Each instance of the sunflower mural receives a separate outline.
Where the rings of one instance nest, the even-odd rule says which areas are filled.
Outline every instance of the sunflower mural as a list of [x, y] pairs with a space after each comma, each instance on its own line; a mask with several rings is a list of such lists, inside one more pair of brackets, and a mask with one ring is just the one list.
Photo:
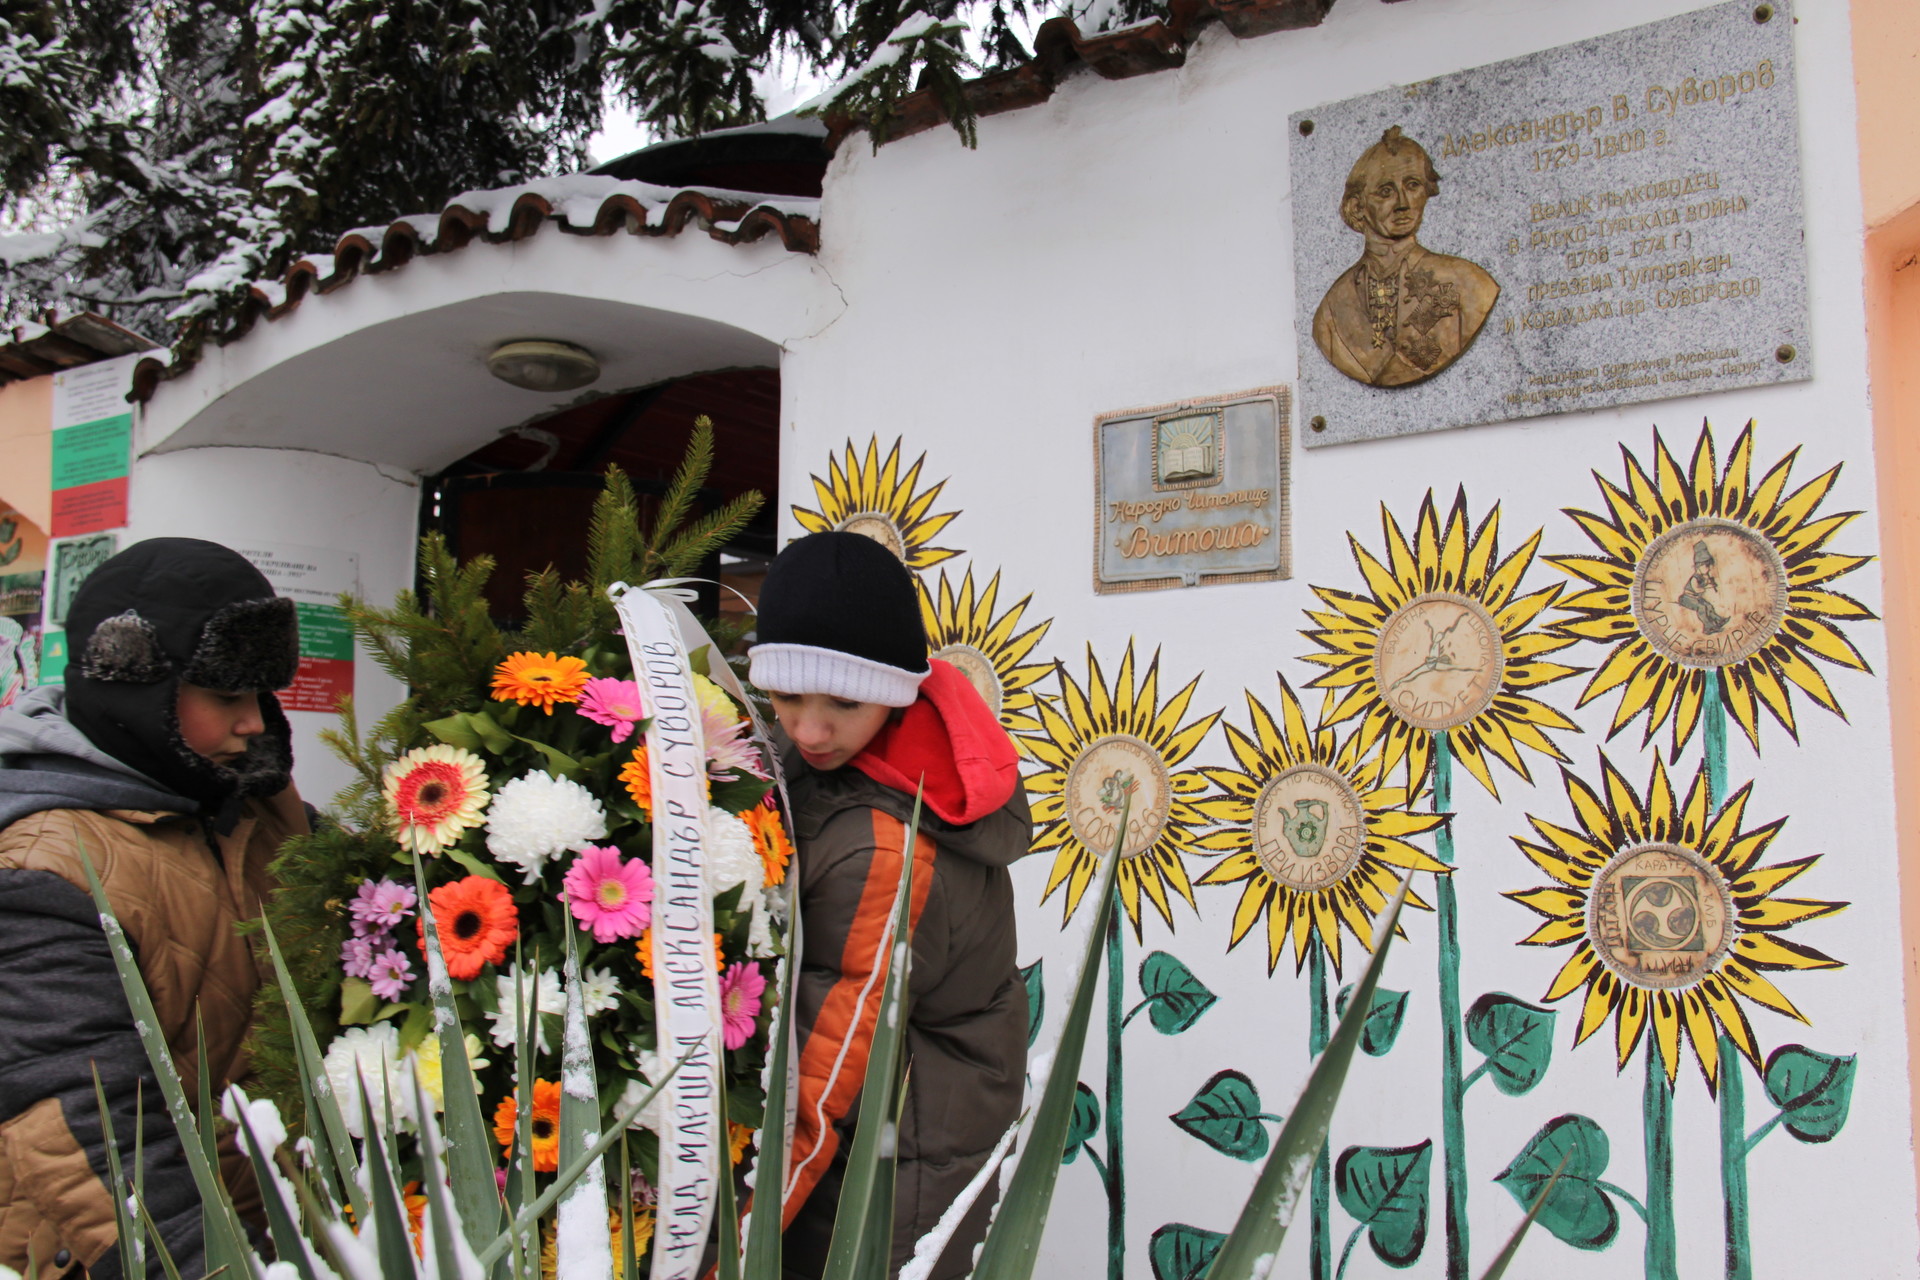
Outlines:
[[1609, 737], [1645, 715], [1645, 743], [1670, 724], [1672, 760], [1690, 739], [1710, 698], [1724, 706], [1758, 752], [1760, 706], [1797, 740], [1793, 689], [1837, 715], [1845, 715], [1813, 659], [1844, 669], [1869, 673], [1870, 667], [1835, 623], [1874, 619], [1874, 613], [1830, 585], [1872, 558], [1829, 551], [1828, 542], [1860, 512], [1814, 516], [1842, 471], [1838, 464], [1789, 493], [1789, 476], [1799, 450], [1789, 452], [1754, 482], [1753, 422], [1748, 422], [1719, 468], [1710, 424], [1704, 424], [1684, 471], [1656, 429], [1652, 474], [1622, 445], [1625, 474], [1621, 486], [1594, 472], [1606, 509], [1604, 514], [1566, 509], [1601, 554], [1547, 557], [1583, 585], [1556, 605], [1575, 616], [1558, 624], [1561, 635], [1612, 646], [1580, 695], [1579, 706], [1617, 691]]
[[1573, 643], [1575, 638], [1532, 626], [1561, 593], [1559, 585], [1518, 593], [1542, 538], [1538, 530], [1503, 560], [1499, 556], [1499, 504], [1475, 527], [1469, 519], [1464, 491], [1457, 492], [1443, 529], [1430, 490], [1420, 506], [1411, 543], [1386, 507], [1381, 510], [1384, 562], [1349, 534], [1352, 553], [1370, 592], [1362, 595], [1316, 585], [1313, 590], [1328, 609], [1307, 612], [1316, 628], [1303, 633], [1323, 649], [1303, 659], [1329, 669], [1309, 685], [1342, 694], [1327, 718], [1330, 725], [1361, 717], [1359, 748], [1363, 753], [1382, 743], [1388, 771], [1404, 761], [1414, 783], [1426, 776], [1438, 741], [1496, 798], [1488, 755], [1529, 783], [1532, 779], [1521, 748], [1561, 761], [1566, 759], [1547, 731], [1579, 732], [1566, 716], [1526, 692], [1574, 675], [1579, 669], [1543, 659]]
[[922, 614], [933, 656], [952, 663], [968, 678], [1024, 754], [1029, 752], [1024, 735], [1043, 731], [1035, 710], [1040, 694], [1035, 687], [1055, 670], [1054, 661], [1029, 661], [1033, 651], [1053, 623], [1049, 620], [1021, 629], [1032, 596], [1024, 596], [996, 616], [1000, 582], [999, 572], [977, 590], [971, 566], [956, 585], [943, 568], [934, 587], [918, 577]]
[[1181, 854], [1194, 848], [1207, 817], [1192, 801], [1208, 784], [1200, 770], [1178, 768], [1209, 734], [1222, 713], [1216, 711], [1183, 723], [1200, 677], [1159, 702], [1159, 650], [1137, 676], [1133, 643], [1129, 643], [1110, 687], [1089, 644], [1085, 690], [1063, 669], [1059, 671], [1060, 707], [1036, 701], [1034, 708], [1045, 735], [1025, 738], [1030, 755], [1044, 767], [1026, 778], [1036, 832], [1032, 851], [1056, 854], [1041, 901], [1064, 889], [1063, 925], [1075, 912], [1102, 857], [1119, 835], [1116, 823], [1125, 797], [1131, 794], [1132, 808], [1115, 882], [1122, 906], [1138, 940], [1143, 937], [1141, 903], [1144, 896], [1171, 928], [1173, 895], [1194, 907], [1194, 897]]
[[[1744, 1004], [1809, 1021], [1769, 974], [1839, 968], [1842, 962], [1785, 934], [1797, 926], [1842, 911], [1847, 903], [1781, 896], [1780, 891], [1818, 864], [1819, 855], [1763, 865], [1762, 859], [1784, 826], [1784, 819], [1750, 827], [1745, 823], [1751, 783], [1715, 805], [1706, 767], [1697, 770], [1682, 798], [1656, 755], [1645, 791], [1639, 793], [1603, 751], [1598, 788], [1563, 769], [1563, 782], [1575, 822], [1565, 826], [1528, 815], [1535, 838], [1514, 841], [1552, 883], [1504, 895], [1545, 918], [1521, 945], [1572, 948], [1544, 996], [1549, 1003], [1580, 997], [1576, 1047], [1612, 1023], [1615, 1060], [1621, 1070], [1645, 1044], [1646, 1203], [1634, 1203], [1647, 1225], [1646, 1268], [1652, 1277], [1675, 1274], [1672, 1153], [1674, 1081], [1688, 1046], [1711, 1093], [1738, 1098], [1742, 1082], [1735, 1052], [1753, 1065], [1790, 1121], [1794, 1112], [1821, 1109], [1844, 1120], [1845, 1098], [1818, 1098], [1791, 1084], [1777, 1053], [1764, 1065]], [[1579, 1238], [1569, 1223], [1547, 1222], [1556, 1235], [1585, 1248], [1604, 1247], [1605, 1241]], [[1745, 1255], [1745, 1196], [1739, 1203], [1735, 1257]], [[1793, 1047], [1799, 1056], [1844, 1063], [1850, 1087], [1852, 1062]], [[1509, 1171], [1538, 1156], [1539, 1136]], [[1748, 1136], [1740, 1129], [1742, 1190]]]
[[897, 438], [883, 460], [879, 454], [877, 438], [871, 436], [863, 454], [848, 440], [843, 458], [829, 456], [828, 478], [811, 477], [820, 508], [816, 511], [795, 504], [790, 508], [795, 519], [807, 533], [840, 530], [864, 534], [888, 547], [916, 572], [954, 558], [960, 551], [930, 545], [960, 511], [929, 514], [946, 481], [920, 489], [924, 452], [902, 473], [900, 469], [902, 440]]

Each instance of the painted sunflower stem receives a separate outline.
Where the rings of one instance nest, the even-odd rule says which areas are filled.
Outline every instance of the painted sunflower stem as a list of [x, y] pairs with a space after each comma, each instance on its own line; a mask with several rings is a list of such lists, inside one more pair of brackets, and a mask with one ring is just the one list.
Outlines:
[[1673, 1088], [1667, 1079], [1658, 1037], [1649, 1035], [1646, 1057], [1646, 1079], [1643, 1097], [1644, 1138], [1646, 1169], [1646, 1208], [1647, 1230], [1644, 1261], [1645, 1280], [1677, 1280], [1672, 1178]]
[[[1745, 1133], [1744, 1084], [1741, 1058], [1730, 1038], [1722, 1034], [1717, 1042], [1720, 1073], [1718, 1093], [1725, 1242], [1725, 1275], [1728, 1280], [1752, 1280], [1749, 1220], [1749, 1197], [1747, 1155], [1750, 1145]], [[1717, 668], [1706, 671], [1702, 710], [1705, 765], [1708, 780], [1709, 808], [1717, 809], [1727, 799], [1727, 725], [1721, 672]]]
[[[1331, 1244], [1329, 1143], [1323, 1143], [1315, 1159], [1311, 1183], [1312, 1226], [1310, 1280], [1333, 1280]], [[1325, 1049], [1330, 1038], [1325, 949], [1316, 937], [1310, 949], [1310, 1057], [1316, 1060]]]
[[[1463, 1102], [1466, 1088], [1462, 1075], [1463, 1026], [1459, 988], [1460, 953], [1457, 898], [1451, 874], [1436, 877], [1440, 1006], [1442, 1027], [1442, 1119], [1445, 1154], [1445, 1218], [1447, 1230], [1446, 1280], [1466, 1280], [1469, 1255], [1469, 1236]], [[1434, 734], [1432, 812], [1443, 813], [1452, 811], [1452, 752], [1446, 733]], [[1437, 859], [1450, 867], [1456, 864], [1451, 825], [1442, 825], [1435, 833]]]
[[1108, 1195], [1108, 1280], [1124, 1280], [1124, 1237], [1125, 1199], [1122, 1126], [1123, 1106], [1122, 1034], [1126, 1021], [1122, 1014], [1125, 985], [1122, 940], [1123, 911], [1115, 910], [1109, 921], [1106, 941], [1108, 1037], [1105, 1089], [1105, 1117], [1107, 1156], [1104, 1178]]

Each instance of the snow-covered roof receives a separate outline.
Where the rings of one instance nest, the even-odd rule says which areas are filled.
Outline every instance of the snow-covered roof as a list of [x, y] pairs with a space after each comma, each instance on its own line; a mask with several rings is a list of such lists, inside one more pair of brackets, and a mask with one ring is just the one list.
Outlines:
[[0, 328], [0, 385], [36, 377], [159, 346], [97, 313], [85, 312], [72, 315], [47, 314], [42, 322], [29, 322], [10, 329]]
[[[714, 239], [730, 245], [755, 241], [772, 232], [790, 252], [813, 254], [819, 247], [818, 200], [801, 197], [776, 197], [712, 187], [674, 188], [580, 172], [500, 188], [463, 192], [438, 213], [403, 217], [386, 226], [357, 228], [340, 236], [331, 254], [308, 254], [292, 264], [282, 279], [249, 281], [247, 302], [236, 324], [215, 338], [222, 345], [243, 339], [261, 317], [273, 322], [299, 307], [310, 293], [330, 294], [363, 275], [397, 270], [417, 256], [456, 252], [477, 240], [492, 244], [527, 240], [552, 223], [563, 233], [582, 236], [674, 236], [693, 223]], [[159, 383], [185, 374], [199, 359], [198, 349], [181, 348], [167, 361], [148, 358], [135, 367], [133, 396], [148, 401]]]

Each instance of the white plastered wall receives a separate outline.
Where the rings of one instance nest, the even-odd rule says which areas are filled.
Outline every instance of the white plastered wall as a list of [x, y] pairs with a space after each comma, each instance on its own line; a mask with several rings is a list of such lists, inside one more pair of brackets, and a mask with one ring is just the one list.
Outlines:
[[[1591, 550], [1561, 509], [1600, 503], [1590, 470], [1618, 478], [1622, 442], [1649, 463], [1654, 424], [1683, 456], [1708, 418], [1723, 452], [1746, 419], [1756, 419], [1760, 466], [1801, 447], [1796, 483], [1845, 464], [1823, 511], [1865, 510], [1843, 537], [1846, 551], [1872, 555], [1877, 539], [1860, 280], [1861, 224], [1850, 54], [1844, 5], [1804, 0], [1796, 27], [1814, 375], [1809, 382], [1311, 451], [1293, 446], [1293, 579], [1280, 583], [1097, 597], [1091, 587], [1095, 413], [1295, 381], [1303, 354], [1295, 337], [1287, 117], [1292, 111], [1601, 34], [1696, 7], [1676, 0], [1626, 0], [1606, 6], [1533, 0], [1340, 1], [1322, 27], [1243, 41], [1211, 27], [1181, 69], [1115, 83], [1077, 74], [1045, 104], [983, 121], [972, 153], [942, 129], [872, 150], [857, 136], [841, 147], [826, 185], [822, 263], [848, 302], [839, 322], [790, 348], [783, 370], [782, 488], [787, 501], [814, 506], [812, 481], [847, 443], [904, 436], [906, 461], [926, 452], [925, 482], [947, 481], [933, 511], [962, 511], [934, 542], [964, 551], [944, 568], [1002, 578], [1002, 605], [1032, 593], [1025, 624], [1053, 620], [1039, 651], [1084, 681], [1089, 642], [1110, 679], [1128, 639], [1162, 655], [1162, 693], [1202, 676], [1194, 707], [1246, 724], [1243, 688], [1274, 706], [1276, 670], [1299, 688], [1318, 671], [1301, 660], [1312, 584], [1363, 591], [1346, 535], [1378, 548], [1381, 503], [1407, 526], [1430, 487], [1444, 507], [1464, 484], [1475, 518], [1499, 501], [1505, 551], [1544, 528], [1543, 555]], [[1733, 733], [1730, 777], [1755, 782], [1748, 821], [1791, 818], [1767, 860], [1826, 855], [1791, 893], [1853, 904], [1793, 935], [1846, 961], [1839, 971], [1778, 975], [1813, 1025], [1750, 1009], [1763, 1051], [1794, 1042], [1860, 1056], [1849, 1126], [1825, 1146], [1769, 1138], [1751, 1157], [1755, 1275], [1914, 1276], [1914, 1193], [1885, 694], [1878, 677], [1826, 669], [1847, 721], [1799, 700], [1799, 744], [1768, 723], [1760, 759]], [[1215, 1069], [1244, 1070], [1271, 1111], [1286, 1111], [1306, 1072], [1306, 986], [1287, 959], [1269, 979], [1258, 934], [1226, 953], [1235, 890], [1200, 888], [1171, 931], [1149, 908], [1143, 945], [1126, 939], [1128, 983], [1146, 951], [1175, 952], [1223, 1001], [1182, 1037], [1161, 1038], [1140, 1018], [1126, 1031], [1127, 1277], [1150, 1276], [1147, 1239], [1164, 1222], [1226, 1230], [1256, 1170], [1204, 1147], [1167, 1122]], [[1492, 1180], [1545, 1120], [1568, 1111], [1594, 1116], [1613, 1140], [1608, 1179], [1641, 1194], [1641, 1059], [1616, 1075], [1610, 1027], [1574, 1048], [1579, 997], [1561, 1002], [1550, 1075], [1526, 1098], [1476, 1088], [1466, 1102], [1473, 1274], [1484, 1268], [1521, 1212]], [[1528, 813], [1571, 821], [1553, 765], [1538, 761], [1533, 788], [1501, 773], [1502, 803], [1457, 776], [1464, 1000], [1499, 989], [1538, 1003], [1567, 953], [1514, 946], [1540, 919], [1499, 894], [1545, 883], [1513, 846]], [[1439, 1060], [1433, 917], [1415, 913], [1384, 984], [1411, 993], [1407, 1025], [1391, 1055], [1358, 1059], [1331, 1146], [1435, 1143], [1428, 1247], [1410, 1275], [1441, 1276]], [[1711, 1100], [1689, 1056], [1674, 1104], [1680, 1274], [1721, 1274], [1719, 1138]], [[1106, 1203], [1084, 1158], [1063, 1170], [1042, 1272], [1075, 1279], [1106, 1275]], [[1050, 977], [1046, 1044], [1057, 1026], [1072, 965], [1056, 898], [1039, 906], [1050, 854], [1016, 868], [1024, 964], [1043, 957]], [[1601, 1278], [1642, 1274], [1640, 1223], [1623, 1203], [1619, 1236], [1607, 1250], [1583, 1253], [1536, 1232], [1516, 1273]], [[1577, 771], [1593, 778], [1613, 699], [1574, 713], [1586, 734], [1563, 739]], [[1652, 764], [1634, 728], [1607, 748], [1638, 786]], [[1098, 1015], [1080, 1077], [1100, 1091], [1106, 1040]], [[1275, 1274], [1307, 1275], [1304, 1211]], [[1884, 636], [1869, 622], [1847, 632], [1877, 671], [1884, 670]], [[1870, 568], [1836, 585], [1874, 608], [1880, 585]], [[1584, 676], [1541, 694], [1571, 713]], [[1230, 763], [1217, 730], [1190, 763]], [[1773, 1113], [1748, 1076], [1750, 1129]], [[1362, 1242], [1347, 1274], [1384, 1274]], [[1542, 561], [1527, 579], [1534, 588], [1565, 580]], [[1335, 1254], [1353, 1223], [1334, 1207]], [[1605, 651], [1582, 645], [1567, 660], [1590, 666]]]

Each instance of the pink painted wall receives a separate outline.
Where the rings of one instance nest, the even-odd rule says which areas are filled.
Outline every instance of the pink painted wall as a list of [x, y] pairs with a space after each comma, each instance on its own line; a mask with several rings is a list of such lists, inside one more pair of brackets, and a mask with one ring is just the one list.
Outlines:
[[53, 377], [45, 376], [0, 386], [0, 505], [17, 509], [40, 529], [50, 528], [50, 451]]

